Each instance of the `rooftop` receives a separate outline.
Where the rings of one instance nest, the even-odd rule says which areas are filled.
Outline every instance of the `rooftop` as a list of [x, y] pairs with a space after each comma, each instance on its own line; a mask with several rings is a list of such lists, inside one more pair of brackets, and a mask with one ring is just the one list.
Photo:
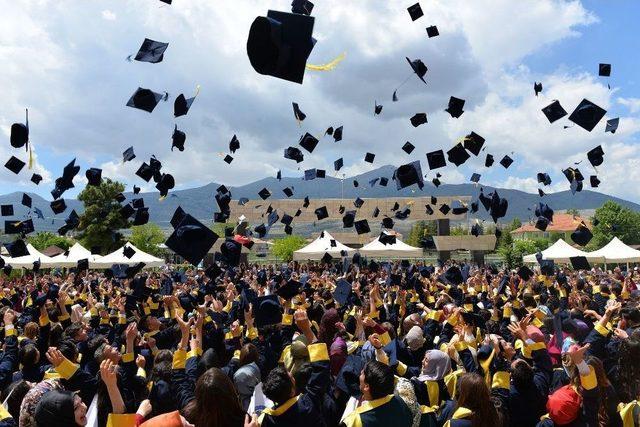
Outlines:
[[[587, 227], [591, 230], [592, 226], [590, 221], [581, 217], [563, 213], [557, 213], [553, 215], [553, 222], [547, 227], [546, 232], [563, 232], [574, 231], [580, 222], [584, 221]], [[527, 232], [542, 232], [535, 227], [535, 223], [527, 223], [510, 233], [517, 234]]]

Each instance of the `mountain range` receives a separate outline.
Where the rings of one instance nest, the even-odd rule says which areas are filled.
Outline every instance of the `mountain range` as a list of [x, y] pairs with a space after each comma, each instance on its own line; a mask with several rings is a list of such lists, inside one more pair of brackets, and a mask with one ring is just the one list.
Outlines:
[[[556, 211], [575, 209], [582, 211], [596, 209], [609, 199], [633, 210], [640, 211], [640, 205], [623, 199], [588, 190], [584, 190], [573, 195], [569, 190], [550, 194], [543, 197], [518, 190], [487, 187], [474, 184], [444, 184], [436, 188], [431, 182], [427, 182], [421, 191], [415, 185], [398, 191], [392, 178], [395, 166], [386, 165], [374, 170], [342, 180], [334, 177], [306, 181], [301, 178], [283, 177], [280, 181], [273, 177], [265, 178], [239, 187], [228, 187], [234, 200], [245, 197], [249, 199], [258, 199], [258, 192], [265, 187], [272, 192], [271, 199], [284, 199], [288, 197], [281, 190], [287, 187], [293, 188], [294, 194], [292, 198], [302, 199], [306, 196], [312, 199], [327, 198], [353, 200], [357, 197], [368, 198], [427, 196], [471, 196], [475, 200], [483, 187], [485, 194], [497, 189], [500, 196], [508, 200], [509, 206], [507, 214], [501, 221], [507, 222], [518, 216], [523, 222], [532, 217], [534, 208], [539, 201], [546, 203]], [[124, 194], [128, 200], [142, 197], [150, 213], [150, 220], [165, 229], [170, 228], [169, 222], [176, 208], [180, 206], [186, 211], [206, 224], [210, 223], [217, 208], [214, 195], [220, 184], [210, 183], [201, 187], [172, 191], [166, 199], [159, 201], [157, 192], [134, 194], [129, 192]], [[55, 216], [49, 206], [49, 201], [36, 194], [27, 193], [32, 199], [32, 206], [41, 209], [45, 217], [44, 221], [33, 216], [36, 231], [55, 231], [64, 224], [64, 220], [74, 208], [79, 215], [83, 210], [82, 202], [74, 199], [65, 199], [67, 210], [61, 214]], [[14, 204], [14, 216], [3, 219], [24, 219], [29, 213], [29, 209], [21, 204], [23, 193], [16, 192], [0, 196], [0, 205]], [[370, 181], [384, 176], [390, 180], [385, 188], [377, 183], [370, 185]], [[474, 218], [492, 221], [481, 205], [480, 210]], [[358, 187], [354, 187], [354, 181], [358, 182]]]

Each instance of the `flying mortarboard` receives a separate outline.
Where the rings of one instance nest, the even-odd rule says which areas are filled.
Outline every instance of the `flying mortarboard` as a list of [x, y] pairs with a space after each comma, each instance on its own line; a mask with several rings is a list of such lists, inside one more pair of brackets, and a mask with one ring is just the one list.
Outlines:
[[492, 166], [494, 162], [494, 158], [493, 155], [489, 154], [487, 154], [485, 161], [485, 167], [490, 167]]
[[264, 188], [263, 188], [258, 194], [262, 200], [264, 200], [268, 199], [271, 195], [271, 194], [268, 189]]
[[591, 164], [595, 167], [600, 166], [603, 162], [603, 160], [604, 152], [601, 145], [598, 145], [598, 146], [589, 151], [587, 154], [588, 159]]
[[286, 300], [291, 299], [300, 293], [303, 284], [295, 280], [291, 279], [276, 290], [275, 293], [281, 297]]
[[25, 165], [25, 162], [22, 161], [14, 156], [13, 156], [6, 162], [5, 167], [15, 174], [19, 174], [19, 173]]
[[301, 137], [299, 141], [299, 145], [301, 146], [310, 153], [312, 153], [317, 145], [319, 141], [319, 140], [307, 132], [305, 135]]
[[590, 270], [591, 268], [590, 264], [585, 256], [577, 256], [575, 257], [571, 257], [569, 258], [572, 266], [574, 270]]
[[552, 181], [548, 173], [538, 173], [537, 175], [537, 179], [538, 183], [543, 183], [543, 185], [550, 185]]
[[365, 156], [364, 161], [369, 163], [373, 163], [375, 158], [375, 154], [367, 152]]
[[424, 14], [419, 3], [417, 3], [407, 8], [407, 10], [413, 22], [414, 21], [415, 21], [424, 15]]
[[130, 246], [126, 245], [123, 249], [123, 254], [126, 258], [131, 259], [132, 256], [135, 255], [136, 251]]
[[599, 66], [599, 76], [608, 77], [610, 76], [611, 72], [611, 64], [600, 63]]
[[185, 213], [171, 235], [166, 242], [166, 246], [182, 257], [193, 265], [198, 265], [203, 258], [216, 241], [219, 236], [206, 226], [190, 215]]
[[303, 152], [302, 154], [301, 150], [296, 147], [289, 147], [285, 149], [284, 154], [284, 158], [294, 160], [298, 163], [302, 162], [304, 159]]
[[[426, 84], [426, 80], [425, 82], [424, 77], [425, 76], [428, 70], [427, 66], [423, 63], [423, 61], [419, 59], [411, 60], [407, 57], [406, 58], [406, 59], [409, 64], [416, 75]], [[397, 101], [397, 96], [396, 99]], [[426, 118], [425, 121], [426, 123]]]
[[439, 209], [439, 210], [443, 215], [447, 215], [451, 209], [446, 203], [444, 205], [443, 203]]
[[410, 118], [410, 121], [413, 126], [413, 127], [417, 127], [423, 124], [427, 124], [427, 117], [426, 113], [416, 113], [415, 115]]
[[298, 104], [294, 102], [292, 104], [295, 118], [298, 122], [300, 125], [300, 122], [304, 121], [306, 117], [306, 114], [301, 111]]
[[65, 202], [64, 199], [57, 199], [59, 200], [55, 200], [50, 203], [50, 207], [54, 214], [58, 214], [63, 212], [65, 211], [67, 207]]
[[310, 15], [313, 9], [314, 5], [313, 3], [307, 0], [293, 0], [291, 4], [292, 8], [292, 13], [296, 13], [306, 15]]
[[197, 91], [195, 96], [191, 98], [187, 99], [184, 94], [180, 94], [176, 98], [174, 102], [174, 117], [180, 117], [186, 115], [189, 111], [197, 95], [198, 91]]
[[129, 100], [126, 105], [134, 108], [143, 110], [151, 113], [155, 108], [160, 101], [167, 98], [168, 94], [163, 95], [159, 93], [154, 92], [149, 89], [139, 87]]
[[36, 173], [34, 173], [31, 178], [31, 181], [37, 185], [39, 185], [39, 184], [42, 180], [43, 179], [42, 176]]
[[427, 215], [433, 215], [434, 212], [432, 207], [429, 205], [427, 205], [425, 206], [426, 210], [427, 211], [425, 211]]
[[1, 205], [0, 208], [0, 212], [1, 216], [12, 216], [14, 215], [14, 211], [12, 203], [8, 205]]
[[371, 231], [367, 220], [363, 219], [364, 220], [356, 221], [354, 224], [357, 234], [363, 234], [368, 233]]
[[394, 171], [393, 178], [396, 182], [396, 186], [398, 190], [408, 187], [416, 183], [421, 190], [424, 185], [421, 167], [419, 161], [415, 161], [410, 163], [402, 165]]
[[333, 296], [334, 298], [339, 304], [344, 305], [346, 304], [351, 293], [352, 287], [351, 283], [349, 283], [345, 278], [341, 278], [337, 281]]
[[317, 220], [321, 220], [329, 217], [328, 212], [326, 206], [316, 208], [314, 212], [317, 218]]
[[28, 195], [25, 193], [24, 192], [22, 198], [21, 203], [22, 205], [27, 207], [30, 208], [32, 207], [32, 198]]
[[560, 104], [558, 100], [554, 100], [551, 104], [546, 107], [542, 109], [542, 111], [551, 124], [568, 114], [563, 108]]
[[356, 213], [356, 211], [347, 211], [343, 217], [342, 219], [343, 223], [343, 228], [349, 228], [353, 227], [355, 219]]
[[414, 151], [415, 147], [415, 146], [408, 141], [403, 145], [402, 150], [404, 151], [408, 154], [410, 154]]
[[596, 175], [591, 175], [590, 178], [590, 184], [592, 188], [597, 188], [601, 182]]
[[385, 217], [382, 221], [382, 227], [387, 229], [391, 229], [394, 227], [394, 223], [393, 219], [389, 217]]
[[522, 279], [522, 280], [527, 281], [532, 277], [533, 277], [535, 273], [528, 267], [526, 266], [521, 266], [517, 271], [518, 276]]
[[594, 236], [584, 222], [581, 222], [578, 226], [572, 233], [570, 237], [573, 242], [581, 246], [587, 245], [592, 238]]
[[379, 184], [384, 187], [386, 187], [388, 183], [388, 178], [384, 177], [380, 177], [380, 181]]
[[589, 132], [593, 130], [598, 123], [605, 115], [606, 111], [597, 105], [584, 98], [578, 106], [569, 117], [569, 120], [575, 123]]
[[374, 104], [374, 115], [379, 115], [382, 111], [383, 107], [382, 105], [378, 105], [376, 100], [376, 102]]
[[506, 155], [501, 159], [500, 164], [506, 169], [508, 169], [511, 164], [513, 163], [513, 159], [507, 155]]
[[477, 173], [473, 173], [470, 179], [471, 182], [478, 183], [481, 177], [481, 175]]
[[135, 226], [143, 225], [149, 222], [150, 217], [149, 214], [149, 208], [147, 207], [142, 207], [138, 209], [137, 210], [134, 217], [133, 224]]
[[478, 156], [484, 144], [485, 140], [483, 137], [479, 135], [474, 132], [472, 132], [464, 138], [463, 146], [467, 150], [476, 156]]
[[186, 134], [182, 131], [178, 130], [177, 125], [175, 125], [174, 131], [172, 137], [172, 141], [171, 150], [172, 152], [174, 147], [178, 149], [180, 152], [184, 151], [184, 145], [186, 141]]
[[12, 242], [3, 244], [9, 253], [10, 257], [15, 258], [23, 256], [28, 256], [29, 252], [26, 245], [24, 241], [19, 239]]
[[321, 261], [325, 264], [331, 263], [333, 259], [333, 257], [327, 252], [325, 252], [325, 253], [321, 259]]
[[146, 37], [134, 59], [141, 62], [157, 63], [162, 62], [164, 54], [169, 44], [152, 40], [147, 38]]
[[288, 187], [287, 187], [282, 190], [284, 194], [288, 197], [291, 197], [293, 195], [293, 191]]
[[341, 127], [336, 128], [333, 134], [334, 141], [337, 142], [341, 141], [343, 137], [343, 126], [339, 126]]
[[447, 158], [449, 162], [454, 163], [457, 167], [465, 163], [470, 157], [470, 156], [465, 149], [461, 143], [457, 143], [459, 144], [454, 145], [451, 149], [447, 151]]
[[102, 170], [97, 168], [89, 168], [91, 169], [87, 169], [86, 173], [85, 173], [88, 181], [88, 185], [92, 185], [96, 186], [100, 185], [100, 184], [102, 180], [101, 173], [102, 175]]
[[291, 225], [292, 221], [293, 221], [293, 217], [285, 213], [284, 213], [282, 218], [280, 222], [286, 225]]
[[447, 112], [454, 118], [459, 118], [464, 112], [463, 108], [466, 100], [461, 99], [451, 96], [449, 102], [448, 107], [444, 110]]
[[256, 327], [261, 328], [268, 325], [275, 324], [280, 324], [282, 321], [282, 313], [280, 304], [277, 295], [268, 295], [262, 296], [256, 298], [253, 304], [254, 316]]
[[435, 37], [439, 35], [439, 32], [437, 26], [430, 26], [426, 28], [427, 33], [429, 38]]
[[605, 132], [610, 132], [614, 135], [617, 129], [618, 129], [619, 123], [619, 118], [615, 118], [608, 120], [606, 123], [606, 127]]
[[334, 162], [334, 169], [335, 171], [339, 171], [343, 166], [344, 165], [343, 160], [343, 158], [340, 158], [335, 161]]
[[376, 218], [378, 217], [380, 213], [380, 209], [377, 207], [376, 207], [373, 212], [372, 215], [375, 219]]
[[161, 175], [161, 179], [157, 184], [155, 188], [159, 190], [161, 197], [166, 197], [169, 191], [175, 187], [175, 180], [171, 174], [166, 173]]
[[539, 93], [542, 92], [543, 88], [543, 86], [541, 82], [534, 82], [534, 90], [535, 96], [538, 96]]
[[26, 121], [24, 124], [20, 123], [16, 123], [12, 124], [10, 132], [10, 143], [12, 147], [16, 148], [20, 148], [26, 145], [28, 146], [29, 135], [28, 114], [28, 108], [26, 111]]
[[395, 244], [397, 239], [396, 235], [383, 232], [382, 231], [378, 239], [383, 245], [391, 245]]
[[354, 202], [354, 206], [357, 208], [359, 208], [366, 202], [360, 198], [358, 196]]
[[431, 170], [441, 168], [446, 166], [446, 162], [443, 150], [438, 150], [426, 154], [427, 158], [430, 171]]

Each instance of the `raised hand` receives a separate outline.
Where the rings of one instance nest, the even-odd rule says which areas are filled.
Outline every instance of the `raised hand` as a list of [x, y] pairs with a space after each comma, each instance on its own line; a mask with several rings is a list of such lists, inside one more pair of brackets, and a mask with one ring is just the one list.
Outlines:
[[117, 387], [117, 365], [113, 364], [113, 363], [110, 359], [106, 359], [101, 362], [100, 367], [100, 375], [102, 380], [107, 387]]

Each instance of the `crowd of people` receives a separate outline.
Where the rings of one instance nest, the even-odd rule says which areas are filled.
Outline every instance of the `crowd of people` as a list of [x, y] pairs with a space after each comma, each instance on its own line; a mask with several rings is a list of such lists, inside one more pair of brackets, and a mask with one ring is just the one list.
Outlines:
[[514, 271], [449, 262], [436, 267], [406, 262], [368, 262], [357, 260], [344, 271], [342, 265], [312, 263], [226, 268], [215, 265], [206, 269], [141, 271], [125, 276], [102, 272], [28, 274], [16, 279], [1, 278], [2, 354], [0, 360], [0, 426], [40, 427], [107, 426], [179, 427], [392, 426], [424, 427], [501, 426], [640, 426], [640, 290], [635, 288], [640, 276], [638, 270], [580, 271], [558, 268], [550, 276], [524, 267]]

